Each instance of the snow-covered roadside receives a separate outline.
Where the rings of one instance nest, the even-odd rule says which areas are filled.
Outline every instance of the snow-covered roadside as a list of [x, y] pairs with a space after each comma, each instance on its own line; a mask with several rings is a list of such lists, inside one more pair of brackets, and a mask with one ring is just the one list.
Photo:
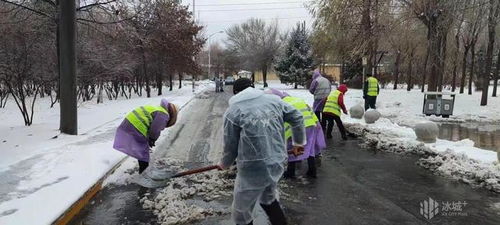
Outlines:
[[455, 142], [440, 140], [432, 144], [425, 144], [416, 140], [416, 136], [411, 128], [399, 127], [387, 119], [383, 118], [374, 124], [369, 125], [361, 123], [350, 123], [345, 126], [352, 132], [363, 137], [365, 147], [368, 148], [397, 153], [406, 153], [415, 154], [420, 156], [419, 165], [432, 171], [438, 174], [470, 184], [474, 186], [479, 186], [496, 192], [500, 192], [500, 165], [499, 165], [496, 152], [473, 147], [472, 141], [466, 140]]
[[[171, 92], [166, 91], [164, 95], [151, 98], [139, 97], [127, 100], [123, 99], [96, 105], [94, 102], [80, 103], [79, 108], [79, 136], [60, 135], [57, 130], [59, 112], [58, 108], [50, 109], [46, 99], [39, 101], [35, 108], [36, 112], [36, 120], [32, 127], [25, 127], [16, 119], [19, 113], [12, 102], [8, 103], [8, 108], [0, 110], [0, 120], [4, 121], [0, 127], [0, 144], [2, 155], [0, 159], [0, 224], [50, 224], [56, 219], [77, 200], [98, 180], [126, 156], [122, 153], [112, 150], [112, 142], [115, 130], [125, 114], [138, 105], [149, 104], [159, 104], [161, 98], [166, 98], [176, 104], [182, 106], [195, 96], [189, 85], [181, 89], [177, 89]], [[198, 82], [197, 93], [212, 85], [209, 81]]]
[[[438, 139], [435, 144], [425, 144], [418, 141], [412, 127], [421, 122], [430, 120], [437, 121], [453, 121], [496, 122], [500, 121], [500, 98], [490, 98], [489, 105], [485, 107], [479, 107], [480, 93], [475, 93], [471, 96], [467, 95], [457, 95], [454, 116], [448, 119], [433, 117], [423, 117], [422, 112], [423, 94], [417, 90], [409, 92], [405, 90], [393, 90], [383, 89], [378, 97], [377, 106], [383, 117], [374, 124], [366, 124], [363, 120], [353, 119], [343, 114], [342, 118], [349, 130], [363, 136], [366, 147], [373, 147], [380, 150], [398, 153], [413, 153], [421, 156], [420, 165], [437, 173], [474, 185], [481, 186], [500, 193], [500, 166], [497, 152], [474, 147], [474, 142], [467, 139], [456, 142]], [[287, 92], [291, 95], [302, 98], [312, 105], [313, 97], [306, 89], [294, 89], [290, 86], [284, 85], [277, 82], [269, 82], [270, 87], [279, 89]], [[348, 108], [358, 104], [363, 104], [362, 90], [351, 89], [347, 93], [344, 100]]]

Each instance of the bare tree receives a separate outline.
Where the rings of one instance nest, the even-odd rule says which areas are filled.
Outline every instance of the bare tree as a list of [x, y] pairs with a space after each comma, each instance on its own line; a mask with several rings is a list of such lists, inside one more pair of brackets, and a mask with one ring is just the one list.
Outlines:
[[272, 64], [280, 46], [281, 45], [279, 32], [277, 23], [275, 22], [268, 25], [263, 20], [257, 19], [249, 19], [248, 21], [240, 25], [236, 25], [229, 28], [226, 32], [228, 36], [228, 44], [230, 48], [236, 50], [243, 65], [248, 69], [252, 71], [261, 70], [263, 74], [264, 87], [268, 87], [267, 80], [267, 73], [268, 69]]
[[489, 0], [489, 4], [488, 6], [489, 10], [488, 19], [488, 40], [486, 56], [485, 61], [485, 67], [482, 75], [483, 79], [482, 80], [482, 91], [481, 106], [487, 105], [489, 85], [490, 85], [490, 77], [492, 65], [494, 47], [496, 35], [496, 28], [500, 11], [500, 0]]

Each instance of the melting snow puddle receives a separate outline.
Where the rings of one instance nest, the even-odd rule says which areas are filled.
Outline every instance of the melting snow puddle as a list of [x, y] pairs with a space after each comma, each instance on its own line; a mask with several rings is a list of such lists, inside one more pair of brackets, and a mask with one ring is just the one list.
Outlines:
[[495, 124], [473, 123], [468, 122], [464, 123], [442, 123], [438, 124], [440, 128], [439, 134], [439, 138], [452, 141], [459, 141], [465, 139], [470, 139], [475, 143], [474, 147], [500, 152], [500, 125]]

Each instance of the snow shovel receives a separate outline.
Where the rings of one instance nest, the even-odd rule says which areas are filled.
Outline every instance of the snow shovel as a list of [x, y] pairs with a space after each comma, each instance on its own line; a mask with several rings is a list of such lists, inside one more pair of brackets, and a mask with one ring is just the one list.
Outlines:
[[216, 169], [220, 168], [219, 167], [218, 165], [210, 165], [212, 166], [203, 167], [185, 171], [171, 175], [173, 174], [170, 172], [166, 172], [153, 174], [151, 177], [151, 173], [145, 172], [139, 175], [135, 181], [137, 184], [143, 187], [150, 188], [158, 188], [167, 186], [170, 179], [184, 176], [189, 175], [200, 173]]

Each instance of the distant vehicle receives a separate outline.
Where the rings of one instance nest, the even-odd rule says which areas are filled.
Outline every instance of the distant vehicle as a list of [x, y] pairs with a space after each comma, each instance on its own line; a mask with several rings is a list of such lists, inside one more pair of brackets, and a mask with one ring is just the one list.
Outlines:
[[234, 79], [232, 76], [230, 76], [226, 78], [225, 81], [225, 85], [233, 85], [235, 80]]

